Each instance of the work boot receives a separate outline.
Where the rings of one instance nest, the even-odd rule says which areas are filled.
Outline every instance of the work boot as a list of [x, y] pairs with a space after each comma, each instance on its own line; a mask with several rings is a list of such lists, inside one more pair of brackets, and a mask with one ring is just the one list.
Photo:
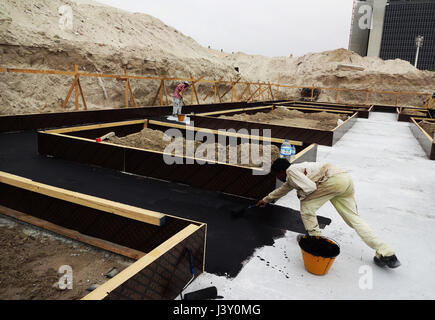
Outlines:
[[396, 268], [400, 266], [401, 264], [399, 260], [397, 259], [396, 255], [391, 255], [393, 256], [383, 257], [384, 256], [376, 257], [375, 255], [374, 260], [375, 264], [381, 267], [387, 266], [390, 268]]

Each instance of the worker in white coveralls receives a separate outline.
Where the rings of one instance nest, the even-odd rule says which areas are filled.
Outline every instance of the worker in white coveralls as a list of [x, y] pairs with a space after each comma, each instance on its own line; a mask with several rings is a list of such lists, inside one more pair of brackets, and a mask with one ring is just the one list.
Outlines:
[[173, 113], [171, 114], [175, 115], [181, 114], [182, 106], [184, 105], [183, 98], [184, 92], [190, 85], [189, 81], [185, 81], [177, 86], [174, 92], [173, 97]]
[[290, 162], [284, 158], [280, 158], [275, 160], [271, 167], [271, 173], [275, 175], [280, 181], [284, 182], [282, 186], [278, 188], [262, 199], [258, 201], [257, 206], [264, 207], [269, 203], [282, 197], [292, 190], [296, 189], [300, 204], [301, 217], [305, 228], [309, 236], [321, 236], [321, 233], [316, 215], [316, 211], [329, 200], [347, 224], [354, 229], [364, 242], [370, 247], [377, 251], [373, 261], [379, 266], [387, 266], [391, 268], [395, 268], [401, 265], [395, 254], [394, 250], [377, 236], [367, 223], [362, 220], [357, 211], [357, 207], [354, 196], [354, 189], [353, 182], [349, 174], [344, 170], [328, 163], [307, 162], [290, 165]]

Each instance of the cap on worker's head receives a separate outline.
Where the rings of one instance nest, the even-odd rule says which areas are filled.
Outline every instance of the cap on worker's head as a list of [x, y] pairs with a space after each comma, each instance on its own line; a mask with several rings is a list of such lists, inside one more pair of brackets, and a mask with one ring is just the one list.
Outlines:
[[277, 158], [272, 164], [271, 168], [271, 172], [276, 173], [283, 171], [285, 171], [289, 168], [291, 164], [290, 163], [287, 159], [283, 158]]
[[187, 81], [184, 81], [183, 83], [189, 86], [191, 84]]

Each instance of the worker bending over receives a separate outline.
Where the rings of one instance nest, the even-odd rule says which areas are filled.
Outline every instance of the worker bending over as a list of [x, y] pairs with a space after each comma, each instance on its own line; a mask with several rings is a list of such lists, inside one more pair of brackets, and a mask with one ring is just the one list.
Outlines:
[[173, 114], [174, 116], [180, 114], [181, 114], [182, 106], [184, 105], [183, 98], [184, 92], [190, 85], [189, 81], [185, 81], [177, 86], [174, 92], [173, 97]]
[[347, 224], [356, 231], [361, 238], [368, 246], [376, 251], [374, 259], [375, 263], [379, 266], [387, 266], [391, 268], [395, 268], [401, 265], [395, 254], [394, 250], [377, 236], [367, 223], [362, 220], [357, 211], [357, 207], [354, 196], [354, 189], [353, 182], [350, 176], [346, 171], [328, 163], [305, 162], [291, 165], [287, 159], [280, 158], [275, 160], [271, 167], [271, 172], [280, 180], [285, 183], [283, 185], [258, 202], [257, 206], [264, 207], [269, 203], [284, 196], [293, 189], [297, 189], [297, 195], [300, 201], [300, 207], [301, 217], [307, 233], [311, 236], [321, 236], [321, 233], [316, 215], [316, 211], [325, 203], [329, 200]]

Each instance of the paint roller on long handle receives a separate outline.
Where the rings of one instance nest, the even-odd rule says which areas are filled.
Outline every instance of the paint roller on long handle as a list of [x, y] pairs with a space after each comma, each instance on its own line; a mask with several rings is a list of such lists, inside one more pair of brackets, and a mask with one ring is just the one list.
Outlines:
[[243, 216], [246, 210], [251, 209], [257, 206], [255, 205], [257, 204], [253, 204], [246, 207], [240, 208], [231, 210], [231, 213], [232, 217], [237, 218], [239, 218]]

